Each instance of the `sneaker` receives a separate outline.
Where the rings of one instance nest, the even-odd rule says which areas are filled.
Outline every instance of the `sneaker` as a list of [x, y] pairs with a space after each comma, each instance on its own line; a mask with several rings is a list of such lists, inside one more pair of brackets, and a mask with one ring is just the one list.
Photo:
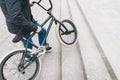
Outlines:
[[45, 47], [47, 52], [50, 52], [52, 50], [52, 46], [51, 48], [47, 42], [47, 45]]
[[20, 30], [13, 39], [12, 41], [15, 43], [19, 42], [23, 37], [23, 32], [24, 31]]

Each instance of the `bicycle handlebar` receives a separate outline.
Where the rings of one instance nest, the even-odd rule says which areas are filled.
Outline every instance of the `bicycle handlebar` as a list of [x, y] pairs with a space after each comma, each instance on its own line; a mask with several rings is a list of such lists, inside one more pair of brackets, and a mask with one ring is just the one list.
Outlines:
[[45, 10], [45, 11], [49, 11], [52, 10], [52, 6], [53, 8], [51, 0], [49, 0], [50, 6], [51, 7], [47, 9], [40, 4], [40, 3], [42, 0], [37, 1], [39, 2], [33, 1], [32, 3], [34, 4], [35, 3]]

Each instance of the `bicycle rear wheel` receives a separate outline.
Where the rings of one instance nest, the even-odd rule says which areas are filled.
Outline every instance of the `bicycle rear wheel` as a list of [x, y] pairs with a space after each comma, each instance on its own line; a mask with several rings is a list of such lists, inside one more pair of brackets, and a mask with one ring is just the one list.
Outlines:
[[[18, 69], [18, 67], [21, 61], [23, 55], [25, 51], [26, 50], [18, 50], [16, 51], [15, 51], [6, 56], [1, 63], [0, 68], [0, 76], [2, 79], [3, 80], [34, 80], [34, 79], [36, 76], [39, 70], [39, 64], [40, 66], [39, 61], [38, 59], [37, 59], [23, 71], [20, 72]], [[29, 52], [31, 51], [26, 51]]]
[[65, 45], [71, 45], [75, 44], [75, 43], [77, 40], [77, 30], [73, 22], [69, 20], [65, 19], [67, 20], [63, 20], [61, 24], [59, 25], [58, 30], [58, 35], [60, 39], [59, 39], [61, 42], [62, 43]]

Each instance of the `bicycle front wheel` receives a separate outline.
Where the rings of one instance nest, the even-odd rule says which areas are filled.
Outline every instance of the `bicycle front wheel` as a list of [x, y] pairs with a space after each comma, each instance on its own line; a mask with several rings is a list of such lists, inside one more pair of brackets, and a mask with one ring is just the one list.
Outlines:
[[65, 19], [67, 20], [63, 20], [61, 24], [59, 26], [58, 31], [59, 35], [58, 36], [60, 37], [60, 41], [64, 44], [67, 45], [71, 45], [75, 44], [75, 43], [77, 40], [77, 30], [73, 22], [69, 20]]
[[[37, 59], [23, 71], [20, 72], [18, 68], [19, 65], [21, 61], [23, 55], [25, 51], [26, 50], [19, 50], [15, 51], [6, 56], [1, 63], [0, 68], [0, 76], [2, 79], [3, 80], [34, 80], [34, 79], [36, 76], [39, 70], [39, 60]], [[26, 51], [29, 52], [31, 51]]]

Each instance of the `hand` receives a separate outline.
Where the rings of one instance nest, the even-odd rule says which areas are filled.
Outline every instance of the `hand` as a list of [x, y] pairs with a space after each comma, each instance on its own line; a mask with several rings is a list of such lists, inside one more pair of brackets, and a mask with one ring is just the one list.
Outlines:
[[31, 7], [35, 4], [32, 2], [29, 3], [30, 7]]
[[36, 31], [38, 34], [41, 30], [41, 27], [38, 27]]

